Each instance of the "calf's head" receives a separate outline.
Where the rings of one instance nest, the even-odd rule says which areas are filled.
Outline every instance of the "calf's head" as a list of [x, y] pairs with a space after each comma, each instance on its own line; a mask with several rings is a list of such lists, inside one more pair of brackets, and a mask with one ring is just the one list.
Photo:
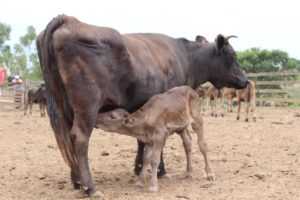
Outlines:
[[215, 49], [212, 60], [211, 65], [209, 68], [210, 81], [215, 87], [219, 89], [223, 87], [229, 87], [239, 89], [245, 88], [247, 83], [247, 79], [240, 66], [238, 62], [236, 53], [232, 47], [229, 43], [229, 39], [237, 36], [231, 36], [225, 37], [222, 35], [218, 35], [215, 41]]
[[102, 129], [106, 131], [115, 132], [122, 132], [123, 127], [124, 129], [123, 123], [127, 118], [129, 115], [129, 114], [126, 110], [118, 108], [114, 110], [102, 113], [99, 113], [96, 122], [95, 127], [98, 128]]

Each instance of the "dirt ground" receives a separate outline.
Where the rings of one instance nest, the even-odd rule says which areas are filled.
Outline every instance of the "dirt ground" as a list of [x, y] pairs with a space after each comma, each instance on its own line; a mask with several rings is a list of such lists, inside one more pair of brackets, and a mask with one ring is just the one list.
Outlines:
[[[197, 146], [195, 134], [193, 134], [193, 161], [194, 171], [192, 180], [183, 179], [184, 175], [186, 162], [180, 136], [173, 135], [168, 139], [164, 152], [166, 167], [172, 178], [159, 180], [159, 191], [155, 193], [148, 193], [147, 188], [141, 189], [135, 188], [133, 183], [136, 178], [133, 174], [133, 165], [136, 152], [136, 140], [130, 137], [117, 134], [108, 133], [100, 130], [94, 130], [91, 138], [89, 152], [89, 159], [96, 188], [104, 193], [107, 199], [113, 200], [126, 199], [137, 199], [154, 200], [158, 199], [171, 200], [191, 199], [226, 200], [234, 199], [239, 200], [255, 200], [260, 199], [285, 200], [289, 199], [294, 200], [300, 199], [300, 108], [257, 108], [257, 122], [236, 121], [234, 113], [227, 114], [224, 118], [215, 118], [208, 116], [204, 116], [205, 132], [205, 137], [210, 150], [209, 157], [216, 179], [212, 182], [207, 181], [205, 176], [203, 159]], [[22, 111], [0, 109], [0, 199], [43, 200], [78, 199], [83, 198], [82, 192], [73, 189], [69, 177], [69, 170], [63, 161], [59, 151], [47, 117], [40, 118], [37, 107], [32, 116], [24, 116]]]

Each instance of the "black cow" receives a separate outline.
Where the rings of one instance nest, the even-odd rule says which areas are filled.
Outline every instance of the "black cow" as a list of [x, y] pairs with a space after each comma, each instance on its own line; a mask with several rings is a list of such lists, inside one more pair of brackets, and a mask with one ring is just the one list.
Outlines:
[[228, 41], [229, 37], [218, 35], [215, 42], [203, 45], [184, 39], [176, 39], [160, 34], [128, 34], [122, 35], [114, 29], [95, 26], [80, 22], [77, 18], [61, 15], [52, 20], [38, 37], [37, 42], [38, 52], [47, 91], [47, 108], [53, 130], [56, 136], [58, 145], [64, 159], [71, 169], [71, 179], [75, 188], [82, 187], [89, 196], [98, 196], [103, 194], [95, 190], [88, 162], [88, 148], [89, 140], [99, 112], [108, 111], [117, 108], [123, 108], [131, 113], [137, 110], [152, 96], [163, 92], [175, 86], [186, 85], [192, 86], [194, 89], [208, 80], [218, 88], [225, 87], [244, 88], [247, 80], [237, 61], [236, 54]]
[[32, 114], [32, 107], [34, 103], [39, 104], [41, 115], [41, 116], [45, 116], [46, 98], [46, 89], [44, 84], [40, 84], [42, 85], [37, 89], [29, 89], [27, 95], [27, 100], [25, 104], [25, 110], [24, 114], [25, 116], [28, 108], [29, 105], [30, 114]]

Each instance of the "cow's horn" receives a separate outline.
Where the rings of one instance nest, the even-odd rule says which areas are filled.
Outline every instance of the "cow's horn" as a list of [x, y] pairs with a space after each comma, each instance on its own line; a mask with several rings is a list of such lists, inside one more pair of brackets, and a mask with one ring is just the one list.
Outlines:
[[227, 43], [229, 39], [232, 38], [238, 38], [238, 37], [234, 35], [231, 35], [226, 37], [226, 38]]

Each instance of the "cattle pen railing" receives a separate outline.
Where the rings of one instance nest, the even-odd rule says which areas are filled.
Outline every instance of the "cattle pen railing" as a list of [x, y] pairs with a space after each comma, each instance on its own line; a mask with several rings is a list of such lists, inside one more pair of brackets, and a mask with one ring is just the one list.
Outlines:
[[257, 90], [256, 92], [257, 96], [256, 101], [258, 105], [264, 106], [270, 103], [275, 104], [277, 106], [300, 105], [300, 72], [265, 72], [263, 73], [248, 73], [247, 76], [250, 80], [254, 80], [256, 82]]

